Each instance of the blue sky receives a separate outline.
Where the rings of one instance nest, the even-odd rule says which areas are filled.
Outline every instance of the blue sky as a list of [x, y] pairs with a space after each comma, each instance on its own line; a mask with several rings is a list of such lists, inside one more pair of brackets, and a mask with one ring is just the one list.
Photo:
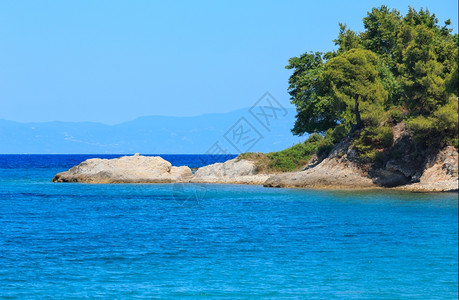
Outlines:
[[188, 116], [214, 112], [226, 112], [250, 106], [267, 90], [286, 107], [290, 105], [286, 89], [290, 71], [284, 69], [288, 59], [307, 51], [326, 51], [335, 48], [332, 41], [338, 34], [338, 22], [346, 23], [352, 30], [363, 31], [362, 19], [372, 7], [384, 4], [406, 13], [408, 5], [427, 8], [436, 14], [442, 24], [449, 17], [452, 21], [454, 32], [457, 32], [457, 0], [417, 1], [150, 1], [79, 1], [0, 1], [0, 118], [22, 122], [41, 121], [95, 121], [110, 124], [118, 123], [146, 115]]

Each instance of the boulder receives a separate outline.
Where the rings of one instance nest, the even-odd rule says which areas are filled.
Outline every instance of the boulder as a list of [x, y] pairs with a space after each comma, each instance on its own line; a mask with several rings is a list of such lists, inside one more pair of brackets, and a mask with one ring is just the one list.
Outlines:
[[96, 183], [167, 183], [181, 181], [186, 181], [192, 174], [190, 168], [185, 166], [179, 167], [172, 166], [169, 162], [159, 157], [149, 157], [136, 154], [133, 156], [126, 156], [114, 159], [98, 159], [100, 158], [89, 159], [70, 169], [68, 171], [56, 174], [52, 180], [54, 182], [73, 182]]
[[235, 184], [250, 184], [261, 185], [272, 175], [264, 174], [257, 174], [255, 170], [255, 166], [253, 161], [243, 159], [239, 160], [237, 158], [230, 160], [223, 163], [217, 163], [199, 168], [189, 182], [198, 183], [212, 183]]

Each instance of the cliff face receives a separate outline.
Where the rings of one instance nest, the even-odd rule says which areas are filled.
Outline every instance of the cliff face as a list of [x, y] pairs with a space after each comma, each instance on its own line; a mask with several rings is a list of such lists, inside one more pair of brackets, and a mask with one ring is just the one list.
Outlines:
[[424, 171], [425, 165], [426, 154], [417, 150], [404, 123], [399, 123], [393, 128], [394, 138], [393, 146], [384, 153], [381, 160], [373, 164], [368, 165], [368, 175], [378, 185], [386, 187], [394, 187], [408, 184], [418, 182]]
[[389, 149], [387, 154], [383, 157], [383, 161], [375, 164], [369, 170], [369, 177], [373, 178], [374, 182], [382, 186], [389, 187], [401, 187], [404, 189], [420, 191], [449, 191], [458, 189], [458, 151], [452, 146], [446, 146], [440, 149], [439, 148], [419, 149], [412, 141], [408, 131], [403, 123], [399, 123], [394, 129], [394, 145]]
[[459, 162], [457, 150], [452, 145], [444, 148], [436, 154], [428, 156], [425, 162], [424, 170], [418, 182], [403, 186], [400, 187], [400, 189], [415, 191], [458, 191], [458, 164]]
[[333, 148], [329, 156], [316, 165], [307, 167], [303, 171], [274, 175], [263, 184], [270, 187], [303, 187], [350, 188], [366, 188], [395, 187], [399, 189], [418, 191], [458, 191], [458, 151], [451, 146], [440, 149], [417, 149], [403, 123], [400, 123], [394, 127], [394, 145], [381, 154], [381, 159], [376, 162], [369, 162], [361, 158], [357, 152], [351, 148], [352, 139], [348, 137]]

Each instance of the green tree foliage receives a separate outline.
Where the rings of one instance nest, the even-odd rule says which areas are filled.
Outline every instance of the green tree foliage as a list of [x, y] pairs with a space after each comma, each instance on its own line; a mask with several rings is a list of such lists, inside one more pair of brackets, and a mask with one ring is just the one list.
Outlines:
[[340, 112], [344, 107], [340, 108], [336, 107], [331, 104], [331, 100], [328, 94], [328, 87], [323, 80], [324, 62], [323, 53], [317, 52], [315, 53], [305, 53], [300, 56], [289, 59], [289, 64], [285, 67], [288, 69], [295, 69], [292, 75], [289, 79], [289, 92], [291, 96], [292, 102], [297, 108], [296, 122], [292, 131], [296, 134], [300, 135], [306, 132], [322, 132], [337, 125], [341, 119]]
[[411, 8], [403, 20], [403, 24], [400, 30], [398, 48], [399, 46], [398, 72], [400, 76], [400, 82], [403, 88], [403, 95], [401, 99], [414, 114], [428, 114], [435, 110], [439, 105], [443, 105], [447, 102], [448, 96], [445, 86], [445, 78], [452, 69], [449, 62], [454, 55], [449, 48], [452, 46], [452, 37], [449, 39], [442, 38], [446, 33], [437, 26], [438, 21], [435, 16], [430, 14], [428, 10], [418, 12]]
[[397, 34], [398, 40], [396, 55], [397, 55], [397, 71], [403, 92], [400, 98], [401, 102], [409, 108], [412, 114], [428, 115], [434, 111], [440, 106], [445, 104], [448, 100], [448, 94], [445, 87], [445, 80], [454, 71], [454, 67], [457, 66], [457, 37], [451, 36], [451, 29], [448, 30], [449, 20], [445, 21], [445, 26], [441, 27], [438, 24], [438, 19], [427, 10], [421, 10], [418, 12], [410, 6], [408, 14], [402, 19], [402, 26]]
[[368, 112], [376, 109], [384, 104], [387, 94], [378, 76], [378, 57], [370, 51], [361, 49], [352, 49], [325, 62], [322, 53], [307, 53], [289, 60], [288, 69], [296, 69], [289, 80], [289, 92], [292, 97], [292, 101], [297, 107], [297, 119], [292, 132], [300, 135], [306, 132], [323, 132], [340, 124], [361, 126], [362, 122], [361, 110], [365, 118]]
[[451, 97], [446, 105], [440, 107], [429, 116], [425, 116], [421, 115], [411, 118], [407, 121], [408, 125], [412, 131], [414, 139], [420, 144], [427, 146], [435, 146], [443, 143], [448, 145], [452, 145], [458, 148], [458, 98]]
[[326, 62], [323, 76], [331, 99], [330, 104], [337, 108], [346, 108], [340, 114], [341, 118], [339, 123], [344, 124], [354, 125], [354, 129], [362, 127], [362, 120], [366, 122], [370, 113], [380, 110], [387, 98], [387, 93], [382, 84], [377, 71], [378, 65], [378, 57], [371, 51], [360, 49], [352, 49]]
[[458, 67], [456, 66], [454, 70], [448, 76], [446, 79], [445, 83], [446, 85], [446, 89], [448, 93], [458, 95], [459, 93], [458, 91], [459, 87], [459, 80]]
[[339, 46], [338, 53], [339, 54], [348, 51], [352, 49], [361, 48], [361, 40], [360, 36], [353, 31], [347, 28], [346, 24], [339, 23], [340, 31], [337, 39], [334, 40], [335, 44], [335, 45]]
[[369, 153], [374, 150], [389, 147], [392, 143], [392, 132], [389, 128], [405, 118], [416, 140], [427, 139], [433, 143], [454, 143], [457, 138], [458, 52], [458, 34], [451, 35], [450, 20], [446, 21], [444, 26], [439, 26], [437, 17], [427, 10], [410, 8], [406, 16], [401, 16], [399, 11], [382, 6], [371, 10], [363, 20], [365, 31], [357, 34], [341, 23], [338, 37], [334, 41], [338, 48], [336, 51], [325, 53], [306, 53], [298, 57], [291, 58], [286, 68], [294, 71], [289, 80], [289, 91], [292, 103], [297, 106], [297, 119], [292, 132], [298, 135], [315, 132], [326, 133], [322, 145], [329, 148], [334, 144], [329, 137], [339, 125], [348, 131], [360, 127], [360, 136], [353, 145], [362, 153]]
[[366, 17], [363, 20], [365, 31], [362, 35], [362, 42], [365, 48], [379, 55], [379, 57], [383, 60], [385, 65], [389, 66], [391, 69], [395, 68], [395, 55], [397, 47], [397, 35], [393, 33], [399, 32], [402, 24], [400, 13], [396, 10], [391, 10], [386, 6], [383, 5], [379, 8], [373, 8], [371, 12], [368, 12]]
[[381, 83], [388, 94], [388, 98], [385, 104], [386, 108], [393, 106], [398, 106], [400, 103], [399, 99], [401, 91], [401, 85], [399, 81], [387, 63], [383, 60], [379, 59], [378, 62], [378, 66], [377, 70], [380, 78]]
[[381, 82], [388, 93], [388, 105], [398, 105], [397, 100], [400, 93], [400, 83], [397, 79], [397, 74], [396, 63], [398, 55], [397, 50], [397, 34], [393, 34], [399, 32], [402, 25], [402, 18], [397, 10], [391, 10], [384, 5], [379, 8], [373, 8], [363, 20], [365, 30], [361, 35], [362, 43], [365, 48], [377, 54], [379, 59], [378, 64], [378, 72], [381, 78]]

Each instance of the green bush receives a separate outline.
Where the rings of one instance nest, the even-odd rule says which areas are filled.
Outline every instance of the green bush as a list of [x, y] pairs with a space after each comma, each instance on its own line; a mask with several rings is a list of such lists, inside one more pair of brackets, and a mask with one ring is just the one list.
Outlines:
[[374, 109], [369, 111], [364, 114], [362, 114], [362, 121], [365, 127], [375, 127], [380, 125], [384, 120], [384, 113], [380, 108], [374, 107]]
[[349, 133], [349, 129], [346, 126], [342, 125], [337, 125], [339, 126], [335, 127], [331, 133], [332, 140], [334, 144], [336, 144], [343, 140], [348, 134]]
[[377, 162], [382, 160], [383, 156], [383, 152], [375, 149], [372, 150], [362, 155], [362, 157], [367, 159], [368, 161], [373, 162]]
[[292, 171], [296, 169], [297, 169], [297, 165], [294, 162], [291, 157], [285, 156], [274, 156], [268, 164], [268, 170], [272, 170], [285, 172]]
[[397, 107], [393, 107], [389, 109], [386, 114], [387, 116], [388, 122], [392, 124], [396, 124], [402, 121], [403, 119], [403, 114], [401, 109]]
[[328, 129], [325, 134], [324, 138], [323, 138], [318, 146], [316, 153], [319, 157], [326, 157], [331, 151], [336, 144], [340, 142], [347, 136], [349, 132], [349, 128], [342, 124], [332, 129]]
[[355, 139], [352, 145], [353, 148], [359, 151], [361, 157], [365, 158], [371, 161], [375, 161], [379, 159], [382, 155], [382, 150], [386, 149], [392, 146], [393, 142], [393, 131], [391, 127], [387, 126], [383, 126], [379, 127], [372, 127], [366, 128], [362, 130], [359, 137]]
[[323, 140], [323, 136], [321, 136], [321, 135], [317, 133], [314, 133], [310, 135], [308, 139], [303, 143], [307, 144], [311, 144], [319, 142]]
[[433, 121], [431, 118], [427, 118], [421, 115], [416, 117], [410, 118], [407, 122], [408, 127], [410, 130], [414, 141], [418, 144], [428, 145], [433, 141], [429, 138], [434, 136], [434, 130], [435, 126]]
[[267, 156], [269, 160], [267, 166], [267, 170], [276, 172], [281, 171], [292, 171], [300, 168], [304, 166], [314, 153], [315, 154], [320, 143], [323, 139], [321, 135], [316, 134], [312, 134], [304, 143], [297, 144], [287, 149], [278, 152], [268, 153]]
[[257, 172], [284, 172], [298, 170], [302, 168], [318, 150], [319, 146], [323, 142], [324, 138], [319, 134], [315, 133], [310, 135], [308, 139], [303, 143], [299, 143], [291, 147], [281, 151], [264, 154], [265, 153], [245, 153], [238, 156], [238, 159], [247, 159], [255, 162], [255, 167]]
[[393, 139], [394, 137], [392, 128], [388, 126], [384, 126], [382, 127], [378, 127], [374, 132], [374, 136], [372, 140], [373, 144], [380, 148], [389, 148], [393, 143]]
[[329, 140], [324, 140], [318, 148], [317, 152], [317, 156], [321, 157], [325, 157], [330, 153], [334, 146], [334, 144]]

